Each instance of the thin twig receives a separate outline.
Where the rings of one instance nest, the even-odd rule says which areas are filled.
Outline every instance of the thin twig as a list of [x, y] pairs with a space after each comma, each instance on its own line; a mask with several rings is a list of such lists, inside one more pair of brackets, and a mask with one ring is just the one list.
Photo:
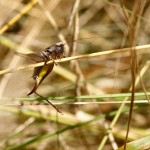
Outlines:
[[125, 22], [127, 24], [128, 30], [128, 35], [130, 43], [133, 48], [131, 48], [131, 74], [132, 80], [131, 99], [131, 103], [130, 107], [128, 120], [127, 129], [124, 145], [124, 150], [126, 150], [127, 140], [128, 142], [128, 136], [130, 128], [131, 121], [133, 110], [134, 103], [135, 97], [135, 92], [136, 88], [135, 84], [136, 76], [139, 70], [139, 67], [137, 59], [137, 54], [134, 48], [135, 44], [136, 46], [137, 39], [136, 39], [138, 35], [139, 25], [139, 18], [137, 16], [138, 12], [141, 16], [144, 9], [145, 4], [145, 0], [143, 3], [142, 1], [139, 3], [133, 3], [133, 7], [131, 16], [130, 17], [130, 18], [127, 16], [123, 2], [120, 0], [123, 12], [126, 19]]
[[[61, 102], [54, 100], [56, 101], [52, 101], [53, 103], [51, 104], [56, 105], [91, 105], [98, 104], [102, 105], [115, 104], [122, 104], [122, 103], [126, 104], [130, 104], [130, 101], [124, 101], [126, 102], [120, 101], [108, 101], [98, 102], [100, 101], [96, 102], [97, 101], [91, 102], [92, 101], [88, 102], [84, 101], [76, 102], [72, 101], [74, 102]], [[16, 106], [20, 106], [20, 104], [18, 103], [14, 103], [16, 104], [12, 103], [11, 105], [9, 101], [5, 101], [2, 105]], [[147, 100], [135, 100], [135, 104], [148, 104]], [[26, 104], [25, 106], [29, 106], [28, 105], [30, 106], [30, 104]], [[45, 107], [45, 104], [41, 104], [39, 105], [44, 105]], [[23, 100], [21, 101], [25, 101], [27, 100]], [[18, 97], [17, 100], [19, 99]], [[35, 103], [34, 105], [36, 105]], [[3, 99], [4, 101], [4, 98]]]
[[73, 20], [78, 9], [80, 2], [80, 0], [75, 0], [75, 1], [72, 8], [71, 14], [69, 20], [68, 27], [69, 29], [72, 25], [73, 24]]

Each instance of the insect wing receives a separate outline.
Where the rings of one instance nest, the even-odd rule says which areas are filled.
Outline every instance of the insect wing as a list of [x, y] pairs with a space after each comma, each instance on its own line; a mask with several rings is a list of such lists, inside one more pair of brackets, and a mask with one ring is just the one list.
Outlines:
[[16, 55], [29, 59], [36, 62], [41, 62], [42, 60], [42, 58], [40, 57], [41, 56], [35, 53], [23, 54], [24, 53], [15, 52]]
[[32, 93], [36, 93], [36, 91], [38, 87], [42, 82], [48, 75], [52, 70], [54, 66], [54, 62], [53, 64], [46, 64], [46, 61], [44, 65], [44, 66], [37, 67], [34, 69], [33, 78], [35, 80], [35, 84], [34, 87], [28, 95], [31, 95]]
[[38, 84], [40, 84], [48, 75], [52, 70], [54, 66], [54, 62], [53, 64], [45, 64], [42, 68], [39, 74], [38, 79]]

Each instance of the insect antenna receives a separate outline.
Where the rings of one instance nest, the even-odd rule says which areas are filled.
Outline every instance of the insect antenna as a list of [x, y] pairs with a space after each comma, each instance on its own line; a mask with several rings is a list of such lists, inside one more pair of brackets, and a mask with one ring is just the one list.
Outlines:
[[83, 40], [90, 39], [100, 38], [104, 38], [105, 37], [97, 36], [95, 37], [87, 37], [75, 40], [68, 40], [66, 43], [62, 43], [63, 45], [67, 45], [66, 44], [75, 42], [83, 44], [87, 44], [89, 43], [84, 41], [83, 43]]

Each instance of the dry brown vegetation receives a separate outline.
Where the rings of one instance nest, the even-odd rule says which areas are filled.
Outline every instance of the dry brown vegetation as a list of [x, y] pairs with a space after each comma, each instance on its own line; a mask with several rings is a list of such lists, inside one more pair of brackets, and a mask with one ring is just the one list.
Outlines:
[[[6, 149], [13, 150], [17, 149], [32, 150], [47, 150], [54, 149], [77, 150], [75, 149], [88, 150], [98, 149], [101, 150], [115, 150], [127, 141], [133, 141], [149, 134], [150, 118], [148, 99], [150, 94], [148, 92], [150, 88], [149, 70], [150, 26], [150, 2], [145, 0], [138, 1], [123, 1], [115, 0], [111, 1], [105, 0], [69, 0], [8, 0], [4, 1], [0, 1], [0, 121], [0, 149]], [[50, 74], [39, 87], [37, 91], [46, 98], [40, 98], [36, 95], [26, 96], [33, 87], [35, 81], [31, 78], [34, 67], [43, 65], [43, 63], [36, 64], [32, 61], [14, 54], [15, 51], [26, 54], [43, 50], [47, 47], [60, 41], [65, 43], [65, 58], [56, 61], [58, 63]], [[55, 109], [44, 101], [45, 99], [49, 100], [59, 108], [63, 114], [59, 114]], [[127, 122], [131, 116], [131, 123]], [[130, 135], [125, 136], [128, 130]]]

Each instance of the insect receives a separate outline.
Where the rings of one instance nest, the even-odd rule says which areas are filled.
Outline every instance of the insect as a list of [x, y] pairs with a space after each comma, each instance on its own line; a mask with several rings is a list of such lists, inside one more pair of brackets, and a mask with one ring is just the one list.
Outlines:
[[[55, 63], [56, 65], [55, 59], [62, 59], [60, 58], [65, 57], [64, 54], [64, 44], [62, 43], [57, 43], [53, 45], [49, 47], [48, 47], [44, 50], [43, 50], [38, 53], [22, 54], [24, 53], [15, 52], [16, 55], [30, 59], [38, 63], [39, 62], [44, 62], [44, 65], [42, 66], [36, 67], [35, 66], [34, 71], [32, 76], [35, 81], [35, 84], [33, 88], [28, 94], [29, 95], [31, 95], [33, 93], [37, 94], [38, 96], [43, 97], [36, 92], [36, 91], [39, 86], [42, 82], [48, 75], [53, 69], [54, 65]], [[51, 101], [45, 100], [49, 103], [59, 112], [61, 112], [50, 102]], [[53, 63], [51, 64], [47, 64], [47, 60], [48, 62], [49, 60], [53, 60]]]
[[[42, 82], [48, 75], [53, 69], [54, 65], [55, 63], [56, 65], [55, 59], [62, 59], [60, 58], [65, 57], [64, 54], [64, 44], [60, 42], [58, 43], [57, 43], [48, 47], [44, 50], [43, 50], [38, 53], [22, 54], [24, 53], [15, 52], [16, 55], [27, 58], [36, 62], [36, 63], [40, 62], [44, 62], [44, 65], [42, 66], [36, 67], [35, 66], [34, 71], [32, 76], [35, 81], [35, 82], [33, 89], [26, 95], [30, 95], [34, 93], [41, 97], [43, 97], [35, 91], [37, 90], [37, 89]], [[59, 112], [61, 112], [56, 108], [57, 107], [50, 102], [51, 101], [46, 100], [49, 103]], [[72, 42], [76, 42], [80, 40], [85, 39], [98, 38], [96, 37], [92, 37], [88, 38], [83, 38]], [[51, 60], [54, 62], [50, 64], [47, 64], [47, 60], [48, 61]], [[88, 43], [83, 43], [82, 41], [83, 44], [87, 44]], [[80, 43], [82, 42], [78, 42]]]

